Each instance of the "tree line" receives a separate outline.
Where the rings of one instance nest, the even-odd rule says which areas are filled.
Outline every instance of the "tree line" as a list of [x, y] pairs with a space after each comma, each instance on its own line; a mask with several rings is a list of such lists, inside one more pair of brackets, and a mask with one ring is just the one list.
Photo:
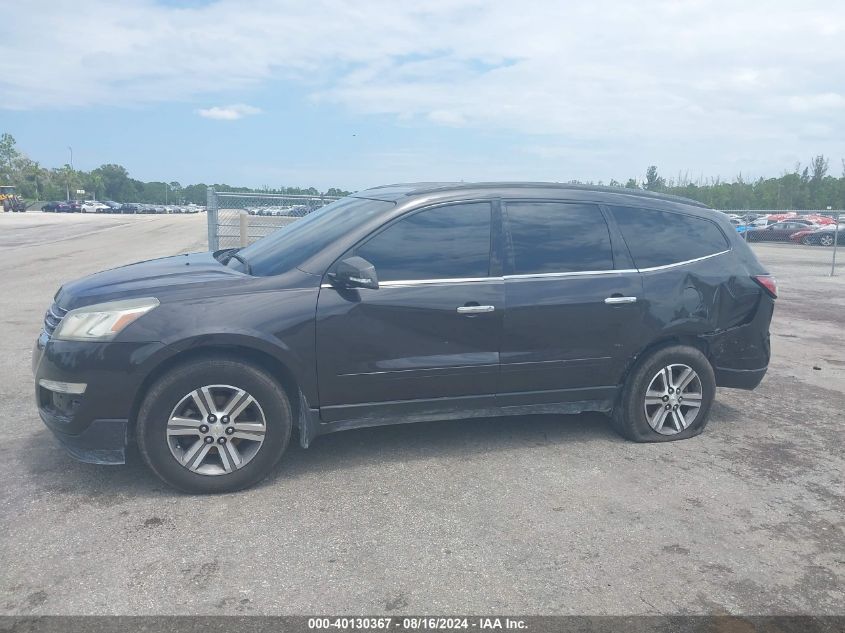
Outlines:
[[688, 174], [680, 174], [675, 178], [665, 178], [660, 175], [656, 166], [649, 166], [643, 180], [630, 179], [623, 185], [613, 179], [608, 185], [636, 188], [682, 196], [702, 202], [713, 208], [720, 209], [753, 210], [757, 209], [804, 210], [845, 209], [845, 159], [841, 160], [842, 174], [838, 178], [829, 173], [830, 164], [829, 159], [822, 155], [816, 155], [807, 166], [797, 162], [791, 171], [784, 171], [781, 176], [747, 180], [740, 174], [731, 181], [716, 178], [691, 180]]
[[[68, 197], [152, 204], [205, 204], [207, 199], [207, 183], [199, 183], [184, 186], [176, 181], [167, 182], [155, 181], [146, 182], [131, 178], [126, 168], [118, 164], [105, 164], [91, 171], [75, 170], [69, 163], [57, 168], [45, 168], [18, 150], [14, 136], [4, 132], [0, 137], [0, 185], [14, 185], [20, 197], [37, 200], [64, 200]], [[264, 187], [259, 189], [231, 186], [224, 183], [213, 183], [213, 187], [219, 191], [297, 195], [313, 195], [342, 196], [351, 193], [334, 187], [322, 192], [313, 187]], [[77, 190], [85, 190], [84, 196], [75, 194]]]
[[[687, 173], [670, 178], [659, 175], [657, 166], [649, 166], [643, 179], [631, 178], [624, 183], [612, 179], [609, 183], [568, 181], [575, 184], [594, 184], [633, 189], [641, 189], [682, 196], [696, 200], [718, 209], [769, 209], [798, 210], [835, 208], [845, 210], [845, 160], [842, 160], [842, 175], [838, 178], [829, 173], [829, 159], [818, 154], [805, 166], [799, 163], [778, 177], [745, 180], [741, 174], [730, 181], [714, 178], [692, 180]], [[105, 164], [88, 172], [74, 169], [68, 164], [55, 168], [45, 168], [18, 150], [15, 139], [8, 133], [0, 134], [0, 185], [15, 185], [19, 196], [39, 200], [64, 200], [68, 194], [74, 198], [76, 190], [85, 190], [85, 198], [155, 204], [206, 204], [207, 184], [201, 183], [184, 186], [176, 181], [167, 182], [159, 181], [144, 182], [130, 177], [128, 171], [119, 164]], [[322, 192], [313, 187], [263, 187], [258, 189], [214, 183], [216, 190], [249, 193], [343, 196], [350, 193], [335, 187]]]

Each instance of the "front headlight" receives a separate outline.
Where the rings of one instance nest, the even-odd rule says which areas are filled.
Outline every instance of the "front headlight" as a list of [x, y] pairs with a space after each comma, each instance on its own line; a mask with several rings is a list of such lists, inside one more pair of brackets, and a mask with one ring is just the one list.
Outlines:
[[117, 301], [87, 306], [69, 311], [62, 320], [53, 335], [53, 339], [80, 341], [103, 341], [112, 339], [121, 331], [134, 321], [159, 305], [159, 301], [155, 297]]

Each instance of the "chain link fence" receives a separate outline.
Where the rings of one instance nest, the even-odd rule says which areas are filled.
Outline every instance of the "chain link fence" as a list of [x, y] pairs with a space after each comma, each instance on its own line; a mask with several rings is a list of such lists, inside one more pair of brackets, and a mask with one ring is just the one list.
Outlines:
[[321, 195], [294, 195], [232, 192], [218, 192], [209, 186], [207, 196], [207, 213], [209, 250], [239, 247], [245, 246], [337, 199], [337, 197]]

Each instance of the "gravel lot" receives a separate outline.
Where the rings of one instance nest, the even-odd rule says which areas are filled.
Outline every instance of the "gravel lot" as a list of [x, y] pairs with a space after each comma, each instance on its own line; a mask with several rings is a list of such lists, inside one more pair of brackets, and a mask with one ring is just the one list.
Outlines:
[[845, 614], [845, 464], [843, 434], [845, 403], [845, 264], [836, 278], [826, 277], [829, 249], [785, 245], [755, 246], [763, 262], [778, 276], [782, 288], [773, 327], [774, 358], [767, 378], [755, 392], [720, 390], [706, 433], [686, 442], [636, 446], [615, 436], [601, 415], [519, 417], [423, 424], [353, 431], [320, 438], [306, 451], [294, 445], [271, 478], [253, 490], [221, 497], [189, 497], [167, 489], [134, 457], [127, 467], [99, 467], [77, 463], [65, 455], [39, 420], [32, 397], [31, 348], [55, 289], [64, 281], [133, 260], [205, 248], [205, 216], [92, 216], [0, 213], [0, 241], [7, 270], [0, 280], [0, 375], [0, 413], [4, 426], [0, 441], [0, 614], [84, 614], [517, 613], [521, 614], [810, 613]]

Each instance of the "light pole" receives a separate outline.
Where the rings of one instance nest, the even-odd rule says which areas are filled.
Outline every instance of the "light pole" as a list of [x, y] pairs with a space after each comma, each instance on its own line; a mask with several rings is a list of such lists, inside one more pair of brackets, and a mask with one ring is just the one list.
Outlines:
[[71, 146], [67, 146], [70, 154], [70, 171], [67, 176], [66, 183], [66, 198], [68, 202], [70, 202], [69, 183], [70, 178], [73, 171], [73, 151]]
[[164, 183], [165, 189], [165, 205], [169, 204], [168, 203], [168, 197], [169, 185], [166, 183]]
[[[836, 258], [838, 241], [839, 230], [840, 214], [837, 213], [835, 217], [835, 222], [833, 246], [831, 269], [830, 275], [831, 277], [835, 275]], [[828, 205], [827, 210], [830, 211], [832, 207]]]

